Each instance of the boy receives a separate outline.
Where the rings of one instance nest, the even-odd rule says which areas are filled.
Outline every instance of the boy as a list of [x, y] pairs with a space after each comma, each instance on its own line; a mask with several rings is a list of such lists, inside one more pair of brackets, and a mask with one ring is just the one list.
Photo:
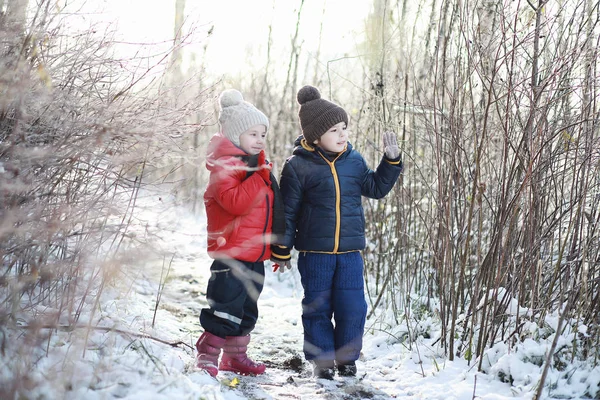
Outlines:
[[382, 198], [392, 189], [403, 168], [395, 134], [391, 132], [384, 133], [385, 154], [376, 170], [369, 169], [363, 158], [348, 141], [348, 115], [341, 107], [322, 98], [317, 88], [305, 85], [296, 95], [300, 105], [299, 120], [303, 135], [298, 138], [292, 155], [284, 165], [280, 182], [281, 192], [285, 206], [286, 232], [281, 246], [273, 246], [271, 261], [289, 267], [289, 252], [293, 245], [299, 251], [298, 266], [304, 291], [302, 320], [304, 329], [304, 352], [306, 359], [313, 363], [315, 377], [333, 379], [336, 367], [340, 376], [356, 376], [356, 362], [360, 354], [367, 309], [364, 292], [362, 251], [366, 244], [364, 233], [364, 213], [360, 197]]

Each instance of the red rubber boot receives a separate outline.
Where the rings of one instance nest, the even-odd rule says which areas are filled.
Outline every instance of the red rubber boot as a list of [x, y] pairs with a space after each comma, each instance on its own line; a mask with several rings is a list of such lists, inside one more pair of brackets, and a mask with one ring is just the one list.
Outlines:
[[196, 348], [198, 352], [196, 359], [197, 367], [206, 370], [211, 376], [215, 377], [218, 373], [218, 359], [222, 349], [226, 342], [226, 340], [222, 338], [205, 331], [198, 340], [196, 344]]
[[265, 372], [266, 368], [264, 364], [255, 362], [246, 356], [247, 348], [250, 341], [250, 335], [245, 336], [230, 336], [226, 337], [226, 342], [223, 348], [223, 354], [219, 366], [219, 370], [224, 371], [228, 371], [237, 373], [241, 375], [259, 375]]

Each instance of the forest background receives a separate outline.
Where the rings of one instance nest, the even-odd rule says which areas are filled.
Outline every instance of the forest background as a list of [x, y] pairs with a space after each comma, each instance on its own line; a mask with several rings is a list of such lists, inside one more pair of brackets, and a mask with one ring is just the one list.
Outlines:
[[[351, 141], [372, 166], [382, 157], [381, 132], [394, 129], [400, 141], [406, 170], [392, 193], [382, 201], [364, 200], [367, 221], [366, 278], [371, 319], [384, 314], [410, 328], [399, 339], [408, 345], [428, 331], [420, 321], [432, 318], [442, 328], [439, 343], [449, 360], [460, 357], [485, 371], [485, 353], [501, 342], [511, 352], [526, 340], [553, 339], [545, 355], [525, 361], [544, 367], [540, 388], [548, 370], [569, 372], [568, 365], [579, 361], [592, 368], [598, 367], [600, 256], [600, 75], [598, 69], [600, 4], [592, 0], [461, 1], [457, 0], [375, 0], [351, 7], [340, 1], [251, 2], [208, 6], [209, 2], [164, 1], [149, 19], [132, 3], [122, 26], [115, 25], [112, 2], [0, 0], [0, 320], [0, 351], [12, 346], [43, 346], [48, 328], [75, 329], [84, 310], [97, 308], [100, 296], [127, 264], [139, 261], [142, 244], [128, 229], [140, 190], [154, 190], [174, 194], [181, 205], [202, 214], [202, 193], [207, 176], [203, 163], [207, 141], [216, 130], [216, 97], [223, 88], [235, 87], [271, 118], [268, 151], [278, 173], [298, 133], [296, 92], [304, 83], [319, 87], [324, 97], [341, 104], [350, 114]], [[129, 40], [124, 32], [161, 32], [168, 27], [164, 40]], [[27, 332], [28, 341], [8, 341], [16, 332]], [[598, 388], [590, 386], [589, 397], [598, 397]], [[497, 377], [510, 383], [511, 376]]]

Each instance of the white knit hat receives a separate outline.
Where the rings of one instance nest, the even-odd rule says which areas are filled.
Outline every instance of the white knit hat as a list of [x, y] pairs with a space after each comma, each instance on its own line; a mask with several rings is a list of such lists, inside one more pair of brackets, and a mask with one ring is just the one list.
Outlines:
[[222, 92], [219, 98], [221, 110], [219, 116], [219, 121], [223, 135], [229, 139], [233, 143], [237, 146], [240, 146], [239, 136], [250, 128], [256, 125], [264, 125], [268, 130], [269, 124], [268, 118], [258, 109], [248, 102], [244, 101], [242, 94], [238, 91], [234, 89], [230, 89]]

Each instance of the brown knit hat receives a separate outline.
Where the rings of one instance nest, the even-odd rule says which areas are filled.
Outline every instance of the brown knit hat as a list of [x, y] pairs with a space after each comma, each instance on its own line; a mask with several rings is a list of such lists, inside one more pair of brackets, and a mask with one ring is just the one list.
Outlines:
[[309, 144], [312, 144], [337, 123], [344, 122], [348, 125], [348, 116], [344, 109], [332, 102], [322, 99], [319, 90], [312, 86], [306, 85], [299, 90], [297, 94], [297, 100], [300, 105], [299, 114], [299, 119], [303, 135]]

